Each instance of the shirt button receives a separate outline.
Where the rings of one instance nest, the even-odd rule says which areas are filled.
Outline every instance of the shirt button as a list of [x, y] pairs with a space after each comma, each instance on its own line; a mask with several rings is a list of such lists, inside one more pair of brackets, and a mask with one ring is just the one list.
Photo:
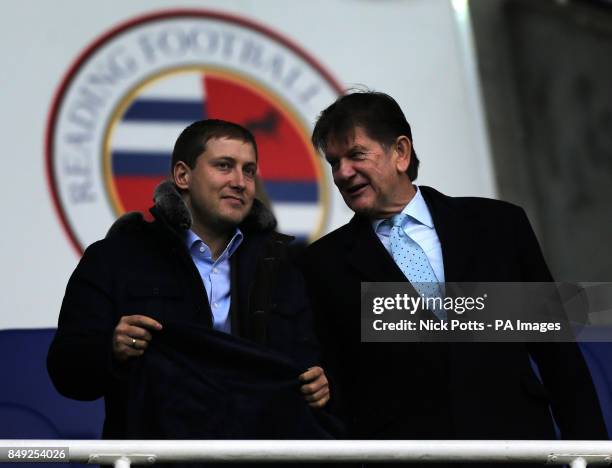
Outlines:
[[218, 307], [218, 303], [216, 302], [214, 302], [213, 305], [213, 307], [217, 308]]
[[212, 269], [213, 273], [217, 273], [218, 271], [218, 270], [216, 267]]
[[203, 252], [205, 251], [205, 247], [204, 246], [200, 246], [199, 250], [201, 251], [199, 252]]

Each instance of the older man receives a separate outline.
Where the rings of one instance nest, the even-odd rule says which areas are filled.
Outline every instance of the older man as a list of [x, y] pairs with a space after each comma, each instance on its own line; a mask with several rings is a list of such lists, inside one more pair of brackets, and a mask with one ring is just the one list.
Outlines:
[[[570, 343], [360, 343], [360, 282], [406, 282], [431, 284], [445, 282], [549, 282], [553, 280], [523, 209], [508, 203], [480, 198], [451, 198], [429, 187], [415, 185], [419, 167], [410, 127], [399, 105], [385, 93], [365, 92], [344, 95], [321, 113], [313, 133], [312, 142], [325, 156], [337, 187], [347, 205], [356, 213], [349, 223], [312, 244], [304, 257], [304, 269], [313, 300], [318, 330], [333, 383], [335, 405], [349, 425], [353, 437], [399, 439], [555, 439], [553, 417], [565, 439], [606, 439], [606, 432], [591, 378], [577, 345]], [[536, 361], [542, 380], [536, 376], [530, 361]]]

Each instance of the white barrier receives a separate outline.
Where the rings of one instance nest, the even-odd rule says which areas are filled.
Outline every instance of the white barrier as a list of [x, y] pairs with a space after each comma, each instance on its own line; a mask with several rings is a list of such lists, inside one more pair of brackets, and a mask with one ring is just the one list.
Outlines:
[[460, 441], [364, 440], [129, 440], [0, 440], [0, 462], [62, 462], [102, 464], [114, 464], [116, 468], [129, 468], [131, 464], [145, 464], [183, 462], [393, 462], [419, 463], [444, 462], [536, 463], [557, 465], [571, 464], [573, 468], [585, 468], [587, 464], [612, 464], [612, 441], [482, 441], [466, 440]]

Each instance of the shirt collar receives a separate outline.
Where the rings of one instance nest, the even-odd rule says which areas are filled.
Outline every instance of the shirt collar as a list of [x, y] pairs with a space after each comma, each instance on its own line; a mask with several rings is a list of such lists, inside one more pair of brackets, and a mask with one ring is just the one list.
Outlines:
[[[419, 188], [415, 184], [416, 191], [415, 195], [404, 208], [402, 212], [410, 217], [411, 220], [424, 225], [430, 228], [434, 228], [433, 220], [428, 207]], [[380, 225], [387, 219], [377, 219], [372, 222], [372, 226], [375, 232], [378, 232]]]
[[[240, 229], [236, 227], [236, 231], [229, 242], [226, 248], [220, 257], [220, 258], [227, 254], [227, 258], [231, 257], [237, 249], [243, 240], [244, 236]], [[191, 251], [195, 244], [201, 243], [205, 246], [208, 251], [210, 251], [209, 246], [192, 230], [190, 229], [186, 231], [185, 244], [188, 250]]]

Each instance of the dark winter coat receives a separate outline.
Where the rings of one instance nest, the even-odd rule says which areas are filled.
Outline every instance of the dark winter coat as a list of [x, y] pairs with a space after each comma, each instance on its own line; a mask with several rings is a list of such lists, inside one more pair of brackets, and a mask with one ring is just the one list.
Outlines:
[[[360, 343], [360, 291], [362, 282], [403, 282], [407, 280], [374, 232], [370, 220], [356, 215], [350, 222], [311, 245], [304, 256], [304, 272], [310, 291], [326, 368], [337, 384], [333, 389], [335, 400], [345, 404], [341, 409], [352, 437], [392, 439], [555, 439], [553, 415], [564, 439], [606, 439], [607, 435], [597, 397], [585, 362], [576, 343]], [[446, 196], [429, 187], [420, 186], [421, 191], [430, 211], [442, 248], [446, 282], [553, 282], [533, 231], [523, 210], [508, 203], [480, 198], [455, 198]], [[531, 358], [537, 365], [543, 381], [538, 379], [531, 365]]]
[[[155, 205], [151, 210], [154, 219], [151, 223], [135, 213], [124, 216], [111, 229], [106, 238], [88, 247], [69, 281], [61, 309], [57, 333], [48, 353], [48, 371], [58, 391], [65, 396], [81, 400], [91, 400], [104, 397], [106, 405], [105, 438], [122, 438], [127, 436], [126, 419], [129, 404], [128, 391], [130, 376], [134, 375], [133, 365], [140, 362], [136, 358], [127, 366], [118, 365], [113, 359], [111, 345], [113, 330], [122, 316], [140, 314], [152, 317], [163, 325], [172, 322], [182, 331], [190, 327], [215, 335], [212, 325], [212, 314], [203, 283], [183, 240], [183, 233], [191, 224], [190, 215], [173, 185], [166, 182], [156, 190]], [[229, 348], [238, 346], [241, 341], [293, 362], [295, 367], [295, 392], [298, 392], [297, 377], [300, 372], [317, 363], [316, 345], [311, 332], [310, 313], [301, 276], [292, 266], [287, 256], [287, 245], [291, 238], [274, 231], [276, 223], [270, 212], [258, 201], [240, 227], [245, 239], [231, 258], [231, 316], [233, 337], [227, 336]], [[167, 343], [177, 339], [176, 332], [169, 332], [166, 340], [163, 329], [151, 342]]]

